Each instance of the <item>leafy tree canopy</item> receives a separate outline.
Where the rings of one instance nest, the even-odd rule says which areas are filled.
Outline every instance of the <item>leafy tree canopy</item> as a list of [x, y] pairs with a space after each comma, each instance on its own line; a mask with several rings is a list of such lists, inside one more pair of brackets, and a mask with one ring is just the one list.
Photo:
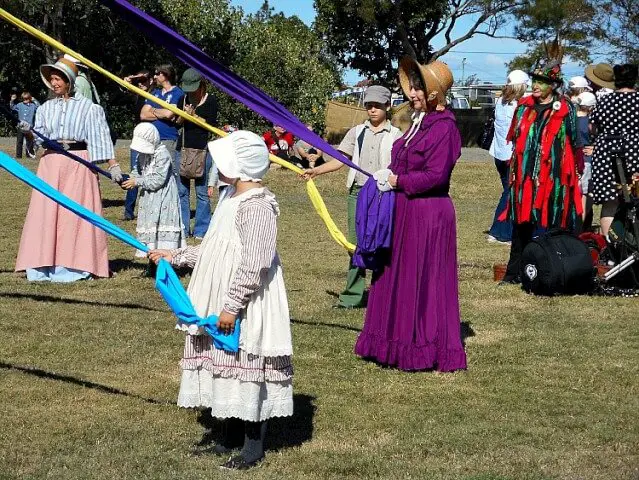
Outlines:
[[[514, 8], [524, 4], [524, 0], [507, 1], [503, 0], [315, 0], [317, 15], [315, 27], [322, 36], [327, 45], [328, 52], [338, 59], [341, 66], [355, 69], [365, 76], [388, 83], [395, 83], [397, 62], [403, 55], [410, 55], [419, 62], [426, 63], [443, 55], [456, 46], [475, 35], [497, 37], [499, 29], [504, 26], [508, 15]], [[461, 34], [458, 27], [463, 18], [469, 19], [468, 26]], [[444, 46], [438, 50], [433, 47], [436, 38], [444, 39]]]
[[[305, 120], [321, 128], [324, 104], [339, 82], [339, 71], [332, 57], [324, 55], [320, 38], [297, 18], [273, 14], [267, 3], [257, 15], [244, 18], [242, 10], [231, 6], [229, 0], [137, 0], [132, 3], [182, 34], [210, 55], [270, 94]], [[112, 15], [111, 11], [94, 0], [0, 0], [0, 6], [15, 16], [46, 33], [121, 77], [164, 62], [173, 62], [180, 74], [187, 67], [177, 63], [171, 55], [148, 40], [129, 24]], [[3, 47], [3, 61], [0, 65], [0, 86], [3, 101], [7, 101], [10, 88], [28, 89], [40, 100], [46, 99], [47, 92], [39, 76], [39, 65], [55, 60], [60, 54], [11, 25], [4, 25], [0, 30], [0, 43]], [[111, 124], [122, 135], [130, 134], [133, 124], [129, 107], [117, 85], [95, 72], [92, 77], [101, 96]], [[263, 128], [264, 122], [221, 93], [216, 92], [220, 98], [220, 120], [245, 128]]]

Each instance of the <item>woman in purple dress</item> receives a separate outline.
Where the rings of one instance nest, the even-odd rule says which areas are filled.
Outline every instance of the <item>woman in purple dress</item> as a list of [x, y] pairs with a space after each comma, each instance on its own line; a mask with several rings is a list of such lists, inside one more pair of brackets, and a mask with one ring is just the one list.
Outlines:
[[411, 128], [393, 145], [389, 182], [396, 192], [391, 258], [389, 264], [373, 278], [364, 326], [354, 349], [357, 355], [384, 365], [408, 371], [433, 369], [446, 372], [466, 368], [466, 355], [461, 341], [456, 248], [456, 223], [454, 206], [448, 194], [452, 170], [461, 153], [461, 141], [453, 113], [443, 108], [446, 91], [452, 86], [453, 76], [447, 65], [438, 61], [423, 66], [408, 57], [400, 63], [399, 75], [401, 86], [415, 111]]

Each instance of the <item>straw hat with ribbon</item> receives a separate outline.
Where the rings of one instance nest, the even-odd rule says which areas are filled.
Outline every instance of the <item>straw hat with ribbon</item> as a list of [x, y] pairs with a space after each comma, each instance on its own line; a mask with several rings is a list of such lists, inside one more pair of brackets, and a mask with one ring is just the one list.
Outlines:
[[410, 86], [410, 72], [413, 71], [419, 74], [422, 80], [428, 102], [430, 103], [436, 100], [439, 105], [446, 105], [446, 92], [453, 86], [453, 76], [451, 71], [447, 64], [437, 60], [425, 65], [420, 64], [411, 57], [407, 56], [400, 61], [399, 70], [399, 76], [400, 84], [405, 95], [409, 98]]
[[70, 90], [72, 90], [78, 74], [78, 68], [76, 64], [70, 60], [62, 57], [54, 64], [45, 64], [40, 67], [40, 73], [43, 81], [50, 90], [53, 90], [52, 86], [49, 80], [52, 73], [61, 73], [69, 82], [70, 86]]

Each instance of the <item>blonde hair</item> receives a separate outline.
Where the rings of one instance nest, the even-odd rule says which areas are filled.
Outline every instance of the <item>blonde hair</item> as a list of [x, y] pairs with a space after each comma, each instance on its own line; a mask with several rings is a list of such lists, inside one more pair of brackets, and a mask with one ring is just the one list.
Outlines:
[[513, 101], [518, 101], [524, 94], [526, 92], [527, 86], [526, 84], [512, 84], [508, 85], [505, 85], [501, 92], [501, 101], [503, 105], [509, 104]]

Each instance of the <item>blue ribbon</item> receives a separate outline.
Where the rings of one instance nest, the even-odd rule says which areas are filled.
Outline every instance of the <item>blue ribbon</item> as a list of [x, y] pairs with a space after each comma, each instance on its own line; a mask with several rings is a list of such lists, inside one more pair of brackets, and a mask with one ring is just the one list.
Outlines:
[[[218, 330], [216, 326], [218, 318], [215, 314], [205, 318], [198, 317], [192, 304], [179, 279], [170, 265], [166, 260], [162, 259], [158, 265], [155, 286], [173, 312], [183, 324], [201, 326], [212, 338], [213, 344], [216, 348], [235, 353], [239, 348], [240, 320], [236, 320], [233, 333], [228, 335]], [[133, 247], [145, 252], [149, 251], [147, 246], [125, 231], [83, 206], [75, 202], [58, 191], [5, 153], [0, 152], [0, 166], [17, 178], [58, 204], [114, 237]]]

